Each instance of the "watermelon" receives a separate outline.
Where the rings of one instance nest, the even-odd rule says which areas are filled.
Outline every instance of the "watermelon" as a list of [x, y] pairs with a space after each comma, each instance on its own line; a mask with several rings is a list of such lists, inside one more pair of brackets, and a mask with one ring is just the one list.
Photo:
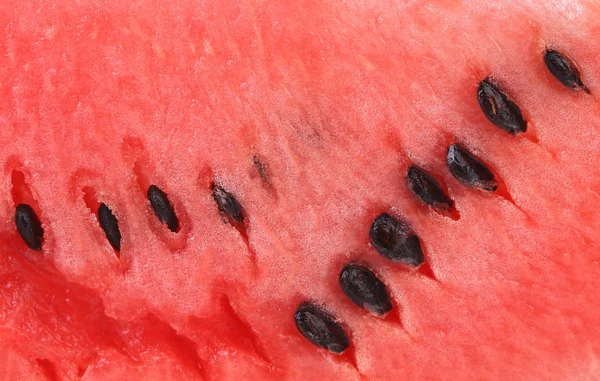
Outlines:
[[310, 1], [108, 1], [16, 0], [0, 5], [0, 166], [0, 320], [0, 380], [22, 380], [597, 380], [600, 376], [600, 308], [598, 246], [600, 242], [600, 112], [596, 96], [600, 91], [598, 2], [582, 0], [522, 1]]

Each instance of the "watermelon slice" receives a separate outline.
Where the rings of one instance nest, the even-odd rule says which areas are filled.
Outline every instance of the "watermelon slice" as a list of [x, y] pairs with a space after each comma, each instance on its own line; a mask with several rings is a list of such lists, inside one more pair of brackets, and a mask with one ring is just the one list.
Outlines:
[[599, 3], [585, 0], [459, 2], [455, 1], [328, 2], [206, 1], [68, 1], [16, 0], [0, 5], [0, 165], [3, 170], [0, 185], [0, 380], [597, 380], [600, 376], [599, 294], [600, 193], [600, 113], [596, 96], [600, 93]]

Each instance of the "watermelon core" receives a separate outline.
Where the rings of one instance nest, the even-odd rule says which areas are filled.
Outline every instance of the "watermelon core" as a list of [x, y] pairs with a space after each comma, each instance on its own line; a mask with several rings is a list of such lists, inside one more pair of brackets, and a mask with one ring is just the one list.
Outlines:
[[[125, 2], [17, 0], [0, 5], [0, 164], [4, 174], [0, 179], [0, 380], [250, 380], [359, 380], [448, 379], [594, 380], [600, 375], [599, 292], [600, 194], [600, 114], [595, 96], [600, 90], [598, 5], [591, 1], [503, 2], [378, 2], [241, 2], [153, 1]], [[369, 241], [369, 227], [381, 212], [404, 218], [420, 238], [426, 263], [417, 269], [381, 257]], [[354, 305], [340, 288], [338, 276], [344, 265], [357, 261], [368, 264], [390, 292], [392, 310], [381, 318]], [[348, 334], [349, 348], [339, 356], [308, 342], [294, 326], [294, 312], [304, 301], [320, 305]], [[477, 85], [490, 75], [520, 108], [529, 125], [526, 133], [513, 136], [489, 122], [477, 102]], [[495, 193], [467, 187], [452, 176], [445, 161], [449, 144], [460, 143], [488, 165], [501, 184]], [[430, 173], [454, 202], [455, 213], [442, 213], [415, 199], [404, 179], [411, 163]], [[565, 87], [543, 64], [546, 47], [565, 53], [577, 63], [590, 94]], [[42, 223], [45, 236], [41, 253], [28, 248], [15, 229], [15, 207], [21, 203], [30, 204]], [[175, 233], [159, 222], [146, 197], [152, 183], [166, 193], [180, 222]], [[97, 220], [99, 204], [108, 205], [118, 220], [122, 239], [119, 252], [112, 248]], [[244, 222], [238, 225], [220, 211], [212, 195], [216, 183], [243, 206]]]

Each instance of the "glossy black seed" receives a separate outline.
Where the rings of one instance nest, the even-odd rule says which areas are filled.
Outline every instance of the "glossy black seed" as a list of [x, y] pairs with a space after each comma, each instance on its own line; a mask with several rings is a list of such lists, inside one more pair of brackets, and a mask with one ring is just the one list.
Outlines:
[[121, 234], [120, 232], [117, 218], [114, 215], [109, 207], [105, 204], [101, 203], [98, 209], [98, 215], [99, 223], [101, 227], [105, 233], [107, 239], [113, 248], [118, 251], [120, 250], [121, 242]]
[[296, 326], [300, 333], [309, 341], [315, 345], [327, 349], [331, 352], [340, 354], [348, 348], [349, 344], [348, 337], [340, 325], [336, 323], [332, 317], [316, 305], [306, 303], [299, 306], [295, 313], [294, 317]]
[[483, 162], [476, 157], [465, 148], [458, 144], [453, 144], [449, 146], [447, 154], [447, 164], [453, 176], [458, 180], [465, 185], [473, 188], [477, 188], [493, 192], [499, 187], [494, 175]]
[[577, 66], [570, 58], [555, 50], [547, 49], [544, 55], [544, 61], [551, 74], [567, 87], [573, 89], [581, 89], [589, 93], [589, 90], [584, 85], [581, 78], [581, 74]]
[[16, 208], [15, 220], [18, 233], [29, 248], [40, 252], [42, 248], [44, 231], [40, 221], [34, 210], [29, 205], [23, 204], [19, 204]]
[[376, 217], [370, 229], [370, 238], [371, 242], [377, 251], [384, 257], [394, 262], [416, 267], [422, 264], [425, 260], [419, 237], [414, 233], [408, 223], [388, 214], [384, 213]]
[[342, 270], [339, 277], [339, 282], [343, 291], [350, 299], [354, 304], [371, 312], [377, 315], [384, 315], [392, 309], [391, 299], [387, 289], [383, 282], [367, 267], [355, 264], [348, 264]]
[[503, 92], [494, 84], [491, 81], [489, 77], [480, 82], [478, 90], [478, 100], [481, 108], [488, 120], [498, 127], [514, 135], [527, 131], [527, 123], [523, 116], [519, 107]]
[[442, 210], [449, 210], [454, 207], [454, 203], [444, 191], [438, 181], [431, 175], [421, 168], [415, 165], [410, 165], [406, 177], [407, 183], [409, 188], [416, 197], [426, 204]]
[[224, 188], [216, 184], [212, 184], [212, 196], [217, 205], [220, 212], [224, 217], [228, 219], [231, 224], [237, 226], [242, 225], [244, 221], [243, 208], [233, 195], [225, 190]]
[[167, 196], [161, 189], [154, 185], [150, 185], [147, 192], [147, 196], [151, 206], [159, 220], [169, 228], [173, 232], [177, 232], [179, 228], [179, 221], [171, 204]]

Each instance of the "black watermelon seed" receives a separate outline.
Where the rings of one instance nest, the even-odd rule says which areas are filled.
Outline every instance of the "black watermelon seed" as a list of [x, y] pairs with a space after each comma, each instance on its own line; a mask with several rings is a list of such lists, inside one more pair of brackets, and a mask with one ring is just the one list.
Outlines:
[[300, 333], [309, 341], [315, 345], [327, 349], [332, 353], [340, 354], [346, 350], [349, 346], [349, 341], [347, 335], [339, 324], [335, 322], [333, 318], [319, 307], [313, 304], [306, 303], [299, 306], [294, 315], [295, 324]]
[[339, 277], [340, 285], [343, 291], [350, 299], [354, 304], [371, 312], [377, 315], [384, 315], [392, 309], [391, 299], [387, 289], [383, 282], [367, 267], [355, 264], [347, 264], [342, 270]]
[[478, 89], [478, 100], [481, 108], [488, 120], [498, 127], [514, 135], [527, 131], [527, 123], [523, 116], [519, 107], [503, 92], [494, 84], [492, 83], [490, 78], [486, 78], [480, 82]]
[[589, 93], [589, 91], [582, 81], [580, 72], [576, 64], [567, 56], [555, 50], [547, 49], [544, 55], [544, 61], [548, 69], [554, 77], [567, 87], [573, 89], [581, 89]]
[[98, 209], [98, 216], [99, 222], [101, 227], [105, 233], [106, 237], [110, 244], [115, 250], [119, 251], [121, 244], [121, 234], [120, 232], [117, 218], [114, 215], [109, 207], [105, 204], [101, 203]]
[[147, 196], [151, 206], [159, 220], [169, 228], [173, 232], [177, 232], [179, 228], [179, 221], [171, 204], [167, 196], [161, 189], [154, 185], [150, 185], [147, 192]]
[[29, 205], [23, 204], [19, 204], [16, 208], [15, 220], [18, 233], [29, 248], [40, 252], [42, 248], [44, 231], [40, 221], [34, 210]]
[[384, 257], [394, 262], [416, 267], [422, 264], [425, 260], [419, 237], [414, 233], [408, 223], [388, 214], [384, 213], [376, 217], [370, 229], [370, 240], [377, 251]]
[[477, 188], [493, 192], [497, 190], [498, 184], [494, 175], [485, 164], [465, 148], [458, 144], [453, 144], [449, 146], [447, 154], [447, 164], [453, 176], [463, 184], [473, 188]]
[[212, 186], [212, 196], [217, 205], [220, 212], [224, 217], [228, 219], [231, 224], [237, 226], [243, 225], [244, 221], [244, 215], [242, 206], [240, 204], [232, 194], [228, 192], [222, 187], [213, 183]]
[[444, 191], [438, 181], [431, 175], [421, 168], [413, 164], [414, 165], [410, 165], [406, 177], [407, 183], [409, 188], [416, 197], [426, 204], [442, 210], [449, 210], [454, 207], [454, 203]]

